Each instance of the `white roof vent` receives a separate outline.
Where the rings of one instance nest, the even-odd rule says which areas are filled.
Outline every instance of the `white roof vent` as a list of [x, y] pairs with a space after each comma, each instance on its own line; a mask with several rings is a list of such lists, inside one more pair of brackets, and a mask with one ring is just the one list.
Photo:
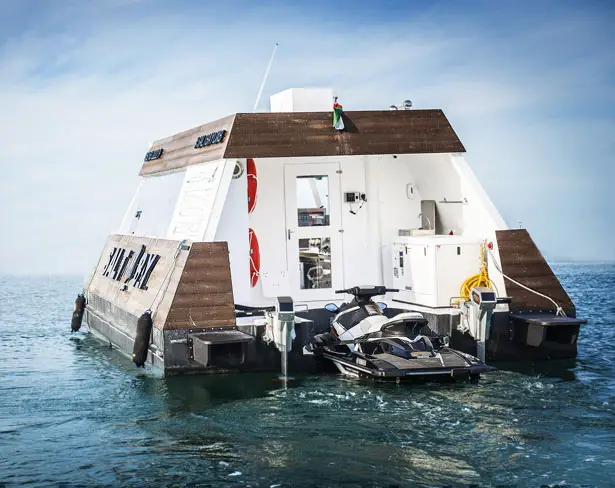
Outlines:
[[271, 112], [331, 112], [333, 109], [333, 90], [329, 88], [292, 88], [275, 94], [270, 97]]

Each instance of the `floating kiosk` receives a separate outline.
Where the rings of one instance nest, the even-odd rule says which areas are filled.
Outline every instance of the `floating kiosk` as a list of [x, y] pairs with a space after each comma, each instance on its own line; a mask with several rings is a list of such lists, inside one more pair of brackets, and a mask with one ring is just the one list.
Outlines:
[[[580, 320], [576, 318], [575, 306], [525, 229], [509, 229], [466, 161], [464, 147], [442, 110], [416, 110], [408, 103], [390, 110], [346, 111], [334, 101], [332, 89], [290, 89], [271, 96], [269, 113], [238, 113], [156, 141], [146, 151], [138, 189], [117, 231], [110, 235], [76, 305], [72, 328], [77, 331], [84, 319], [90, 331], [132, 356], [135, 363], [159, 367], [166, 373], [280, 370], [280, 350], [287, 351], [289, 370], [295, 373], [318, 371], [323, 366], [310, 347], [315, 335], [329, 329], [332, 315], [324, 306], [330, 303], [341, 304], [345, 297], [334, 290], [369, 284], [400, 290], [381, 297], [389, 316], [403, 312], [421, 312], [435, 333], [448, 335], [452, 347], [489, 361], [576, 357]], [[479, 299], [479, 289], [493, 291]]]

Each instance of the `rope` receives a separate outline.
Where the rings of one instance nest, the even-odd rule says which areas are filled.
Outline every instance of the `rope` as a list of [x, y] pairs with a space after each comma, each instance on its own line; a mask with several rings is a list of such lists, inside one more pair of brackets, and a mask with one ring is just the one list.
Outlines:
[[184, 238], [178, 245], [173, 257], [173, 261], [161, 285], [153, 299], [152, 303], [148, 309], [150, 311], [152, 311], [152, 318], [156, 314], [162, 300], [158, 304], [154, 310], [153, 308], [154, 304], [156, 301], [162, 290], [164, 284], [164, 290], [163, 297], [166, 292], [170, 283], [169, 277], [174, 269], [179, 255], [182, 247], [186, 241]]
[[[118, 233], [122, 231], [127, 222], [127, 221], [139, 194], [141, 188], [145, 181], [145, 177], [141, 177], [138, 185], [136, 190], [123, 218]], [[126, 234], [128, 234], [128, 229], [126, 229]]]
[[504, 274], [496, 259], [495, 255], [492, 250], [489, 250], [493, 260], [493, 262], [497, 270], [501, 273], [503, 277], [520, 287], [528, 291], [546, 299], [550, 301], [556, 308], [556, 315], [559, 315], [563, 317], [567, 317], [562, 307], [550, 297], [528, 287]]

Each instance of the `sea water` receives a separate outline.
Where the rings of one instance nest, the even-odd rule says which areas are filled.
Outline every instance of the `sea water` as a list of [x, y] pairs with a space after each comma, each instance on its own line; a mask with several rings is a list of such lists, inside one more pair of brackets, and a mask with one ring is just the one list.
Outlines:
[[479, 385], [380, 385], [335, 377], [302, 377], [289, 370], [295, 381], [282, 385], [278, 374], [164, 378], [151, 371], [135, 368], [130, 359], [91, 336], [85, 326], [76, 335], [69, 332], [74, 298], [83, 285], [80, 277], [0, 277], [0, 487], [116, 487], [322, 487], [333, 486], [356, 487], [524, 486], [615, 487], [615, 265], [553, 265], [554, 270], [578, 306], [578, 316], [590, 319], [580, 334], [578, 359], [565, 362], [547, 362], [521, 367], [502, 365], [499, 371], [484, 376]]

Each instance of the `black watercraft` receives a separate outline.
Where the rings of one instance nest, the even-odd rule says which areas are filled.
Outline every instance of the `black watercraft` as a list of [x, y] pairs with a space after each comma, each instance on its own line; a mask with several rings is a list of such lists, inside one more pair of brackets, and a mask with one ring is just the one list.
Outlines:
[[331, 320], [330, 331], [315, 336], [313, 346], [315, 352], [332, 361], [344, 375], [382, 380], [405, 381], [414, 379], [478, 381], [481, 373], [494, 369], [474, 357], [448, 347], [448, 337], [435, 335], [429, 328], [423, 315], [417, 312], [402, 312], [389, 319], [384, 313], [385, 304], [373, 302], [372, 297], [398, 291], [381, 286], [361, 286], [335, 292], [353, 294], [353, 300], [338, 307], [334, 304], [328, 304], [325, 308], [336, 315]]

